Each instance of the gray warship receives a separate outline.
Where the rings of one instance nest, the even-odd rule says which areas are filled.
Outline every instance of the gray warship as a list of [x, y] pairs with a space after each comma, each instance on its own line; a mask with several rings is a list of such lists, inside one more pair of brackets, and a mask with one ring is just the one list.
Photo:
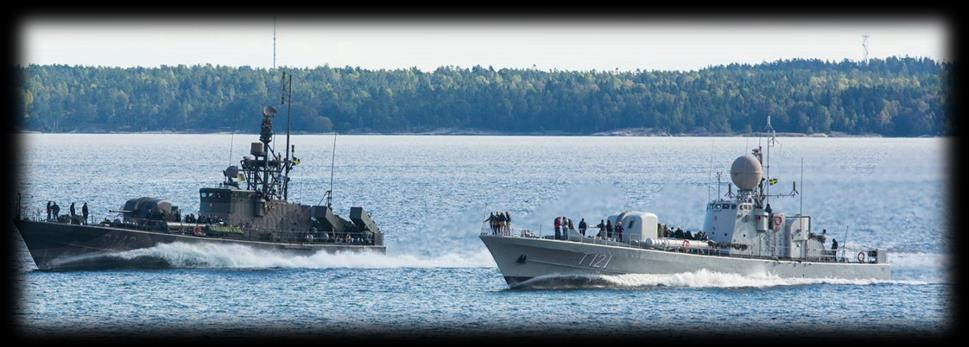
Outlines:
[[[199, 189], [199, 215], [182, 216], [177, 206], [167, 199], [152, 197], [139, 197], [128, 200], [116, 212], [120, 217], [88, 225], [81, 215], [61, 215], [56, 218], [39, 216], [32, 219], [19, 212], [14, 223], [39, 270], [69, 270], [150, 265], [165, 265], [162, 259], [134, 264], [116, 256], [120, 252], [153, 247], [160, 244], [182, 242], [246, 246], [289, 254], [310, 255], [319, 252], [385, 252], [383, 233], [363, 207], [350, 207], [349, 220], [336, 215], [332, 206], [332, 187], [325, 193], [326, 205], [306, 205], [288, 201], [289, 174], [299, 161], [289, 143], [290, 134], [288, 115], [285, 154], [278, 153], [273, 145], [273, 120], [278, 112], [273, 106], [263, 108], [259, 141], [250, 143], [250, 156], [243, 156], [239, 166], [232, 165], [223, 171], [224, 181], [217, 186]], [[289, 96], [293, 78], [289, 75]], [[284, 92], [282, 103], [289, 104]]]
[[770, 209], [769, 199], [799, 195], [794, 184], [791, 193], [770, 195], [770, 187], [777, 181], [769, 176], [769, 149], [775, 141], [768, 117], [767, 174], [764, 174], [763, 149], [759, 146], [749, 154], [737, 158], [731, 166], [730, 175], [737, 192], [728, 183], [728, 192], [707, 203], [701, 238], [674, 233], [651, 212], [628, 211], [607, 217], [610, 223], [624, 225], [624, 234], [621, 240], [611, 235], [584, 235], [572, 229], [563, 230], [561, 235], [536, 235], [527, 229], [519, 230], [507, 227], [481, 232], [480, 238], [490, 252], [509, 286], [516, 287], [538, 277], [548, 278], [557, 276], [639, 274], [671, 274], [701, 271], [786, 278], [890, 280], [891, 276], [886, 249], [832, 249], [825, 247], [826, 235], [814, 231], [811, 217], [800, 213], [789, 215]]

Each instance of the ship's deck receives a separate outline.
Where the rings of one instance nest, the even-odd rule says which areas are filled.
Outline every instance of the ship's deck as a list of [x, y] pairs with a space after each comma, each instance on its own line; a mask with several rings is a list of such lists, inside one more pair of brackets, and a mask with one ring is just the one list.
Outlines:
[[[604, 239], [596, 237], [571, 235], [568, 239], [558, 239], [558, 241], [564, 241], [608, 246], [681, 253], [738, 258], [781, 260], [797, 260], [814, 262], [847, 263], [876, 264], [878, 260], [873, 256], [869, 255], [869, 250], [850, 250], [846, 248], [841, 248], [836, 252], [819, 257], [805, 257], [796, 259], [731, 253], [728, 247], [723, 248], [709, 247], [697, 248], [669, 246], [659, 247], [648, 245], [644, 242], [634, 240], [628, 241], [618, 241], [614, 239]], [[554, 235], [537, 235], [527, 229], [517, 230], [511, 228], [507, 231], [500, 231], [493, 233], [483, 226], [480, 235], [487, 236], [556, 240]], [[691, 244], [702, 243], [706, 244], [706, 240], [688, 240]], [[865, 256], [851, 257], [846, 255], [862, 253]], [[678, 242], [686, 239], [675, 239]]]
[[218, 226], [214, 224], [194, 223], [179, 222], [165, 223], [159, 221], [149, 224], [141, 224], [116, 220], [104, 220], [98, 223], [84, 224], [72, 223], [68, 221], [46, 220], [42, 218], [28, 218], [23, 219], [26, 221], [57, 224], [70, 224], [81, 226], [109, 228], [138, 231], [148, 233], [183, 236], [210, 239], [218, 239], [251, 242], [304, 245], [322, 245], [335, 244], [351, 246], [383, 246], [382, 242], [375, 240], [366, 240], [359, 237], [359, 233], [313, 232], [287, 232], [286, 240], [269, 240], [248, 238], [242, 235], [229, 232], [217, 232], [209, 230], [209, 226]]

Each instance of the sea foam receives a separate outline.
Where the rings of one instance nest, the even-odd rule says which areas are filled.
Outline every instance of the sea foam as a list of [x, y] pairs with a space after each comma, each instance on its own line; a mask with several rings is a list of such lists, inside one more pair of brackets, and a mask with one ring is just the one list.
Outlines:
[[243, 245], [203, 244], [177, 243], [161, 244], [148, 248], [121, 252], [109, 255], [112, 257], [131, 260], [147, 258], [161, 258], [173, 267], [208, 268], [403, 268], [407, 267], [424, 268], [459, 268], [494, 267], [495, 263], [487, 252], [483, 251], [475, 253], [453, 253], [431, 256], [423, 256], [408, 254], [384, 254], [367, 251], [357, 253], [353, 252], [345, 252], [329, 253], [322, 251], [309, 255], [297, 255], [268, 250], [257, 249]]
[[782, 278], [772, 274], [745, 275], [729, 273], [715, 272], [704, 269], [698, 271], [672, 274], [632, 274], [610, 275], [550, 275], [537, 277], [519, 284], [516, 288], [531, 289], [572, 289], [595, 288], [638, 288], [661, 287], [706, 288], [765, 288], [769, 287], [824, 284], [851, 285], [896, 284], [921, 285], [929, 283], [923, 281], [905, 280], [846, 279], [824, 278]]

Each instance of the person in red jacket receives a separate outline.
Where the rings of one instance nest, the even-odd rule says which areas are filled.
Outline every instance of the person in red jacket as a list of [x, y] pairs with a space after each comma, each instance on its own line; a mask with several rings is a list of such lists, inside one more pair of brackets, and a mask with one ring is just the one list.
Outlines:
[[554, 220], [554, 225], [555, 239], [557, 240], [561, 239], [561, 221], [562, 217], [556, 217]]

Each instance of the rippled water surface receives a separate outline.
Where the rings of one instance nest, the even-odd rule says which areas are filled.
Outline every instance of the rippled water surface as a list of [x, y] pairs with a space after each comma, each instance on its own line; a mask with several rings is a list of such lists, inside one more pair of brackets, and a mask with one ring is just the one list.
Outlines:
[[[624, 210], [654, 211], [662, 222], [696, 230], [702, 226], [704, 203], [715, 194], [716, 171], [727, 172], [732, 160], [758, 144], [758, 138], [678, 138], [430, 136], [342, 136], [337, 139], [334, 183], [336, 212], [346, 216], [350, 206], [365, 206], [386, 233], [387, 255], [342, 255], [286, 256], [237, 247], [172, 244], [120, 255], [134, 259], [141, 254], [164, 259], [172, 268], [54, 273], [38, 272], [22, 246], [20, 252], [22, 298], [18, 316], [28, 332], [71, 331], [94, 333], [152, 330], [243, 332], [268, 326], [307, 330], [354, 331], [365, 328], [398, 331], [419, 327], [432, 332], [491, 331], [544, 332], [551, 326], [564, 326], [593, 335], [604, 329], [719, 332], [729, 329], [838, 329], [876, 331], [940, 332], [947, 327], [949, 307], [947, 190], [948, 186], [947, 139], [824, 138], [781, 138], [771, 153], [771, 175], [780, 179], [774, 191], [787, 192], [804, 169], [801, 199], [771, 200], [775, 210], [812, 214], [815, 225], [850, 246], [874, 246], [890, 249], [893, 281], [786, 280], [769, 276], [748, 277], [702, 271], [672, 275], [637, 275], [541, 278], [527, 288], [509, 290], [477, 235], [489, 210], [510, 210], [517, 226], [547, 233], [555, 215], [596, 219]], [[186, 212], [198, 211], [198, 188], [219, 184], [223, 168], [237, 162], [257, 135], [85, 135], [23, 134], [22, 187], [28, 213], [41, 213], [46, 200], [57, 200], [65, 212], [70, 201], [87, 201], [95, 216], [101, 219], [127, 199], [142, 196], [166, 197]], [[332, 136], [296, 135], [292, 139], [302, 163], [292, 174], [291, 200], [318, 204], [328, 186]]]

